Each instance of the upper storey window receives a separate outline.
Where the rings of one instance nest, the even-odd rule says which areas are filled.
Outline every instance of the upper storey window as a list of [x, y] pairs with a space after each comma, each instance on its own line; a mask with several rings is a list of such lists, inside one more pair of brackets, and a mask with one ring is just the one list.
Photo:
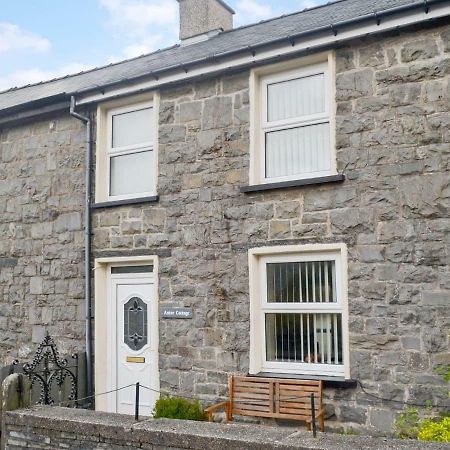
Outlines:
[[332, 175], [336, 173], [333, 139], [333, 121], [332, 106], [334, 102], [332, 95], [330, 62], [326, 61], [299, 67], [276, 71], [267, 74], [256, 68], [256, 98], [257, 111], [253, 118], [254, 122], [252, 168], [251, 184], [272, 183], [304, 179]]
[[154, 167], [155, 161], [154, 148], [153, 107], [151, 103], [144, 105], [115, 109], [108, 112], [108, 146], [107, 151], [108, 165], [108, 198], [115, 199], [133, 198], [155, 194], [155, 172]]
[[96, 190], [95, 199], [97, 203], [120, 201], [148, 199], [156, 196], [157, 176], [157, 114], [159, 97], [156, 92], [143, 96], [123, 99], [99, 105], [97, 112], [96, 180]]

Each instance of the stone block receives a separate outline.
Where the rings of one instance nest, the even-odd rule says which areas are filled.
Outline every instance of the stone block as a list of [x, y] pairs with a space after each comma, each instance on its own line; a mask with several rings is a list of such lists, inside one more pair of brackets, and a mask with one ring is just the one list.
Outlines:
[[44, 326], [38, 325], [34, 325], [31, 330], [32, 332], [32, 342], [38, 344], [40, 344], [44, 339], [46, 334], [46, 330]]
[[293, 223], [292, 228], [292, 238], [309, 239], [315, 238], [321, 240], [325, 238], [328, 234], [328, 226], [325, 224], [318, 223], [320, 224], [315, 223], [309, 224]]
[[55, 222], [54, 227], [55, 232], [59, 233], [66, 231], [72, 231], [81, 229], [81, 213], [77, 212], [62, 214], [58, 216]]
[[43, 293], [43, 281], [42, 277], [31, 277], [30, 280], [30, 294], [38, 295]]
[[275, 217], [281, 219], [285, 219], [296, 218], [300, 217], [301, 205], [299, 201], [288, 201], [286, 202], [281, 202], [276, 205], [275, 210]]
[[367, 419], [367, 409], [365, 408], [358, 407], [347, 405], [342, 405], [339, 409], [338, 417], [341, 421], [346, 422], [350, 422], [360, 424], [365, 424]]
[[373, 208], [344, 208], [344, 209], [332, 211], [330, 214], [330, 219], [332, 231], [341, 233], [346, 232], [368, 232], [373, 231], [375, 226], [374, 217], [374, 212]]
[[223, 94], [227, 94], [232, 93], [246, 89], [248, 89], [249, 83], [249, 71], [238, 73], [233, 75], [229, 75], [222, 78], [222, 88]]
[[180, 104], [180, 112], [179, 116], [182, 123], [196, 120], [200, 120], [202, 115], [202, 102], [196, 101], [198, 102], [192, 102], [184, 103]]
[[339, 73], [348, 71], [355, 68], [355, 53], [352, 49], [348, 48], [341, 48], [336, 50], [336, 72]]
[[22, 374], [16, 374], [18, 373], [7, 376], [1, 383], [0, 401], [0, 412], [3, 414], [9, 411], [13, 411], [17, 409], [26, 408], [31, 405], [31, 383], [27, 377]]
[[370, 425], [374, 427], [378, 431], [384, 432], [392, 429], [395, 423], [396, 414], [393, 410], [385, 409], [371, 408], [369, 414], [369, 421]]
[[217, 93], [217, 82], [215, 78], [211, 78], [213, 79], [202, 80], [195, 83], [195, 98], [198, 99], [203, 99], [203, 98], [215, 96]]
[[426, 84], [425, 85], [425, 98], [427, 102], [434, 102], [442, 100], [445, 96], [445, 85], [443, 81], [432, 81]]
[[202, 129], [204, 130], [217, 129], [227, 127], [232, 124], [233, 118], [232, 97], [215, 97], [205, 100], [202, 122]]
[[336, 78], [336, 92], [337, 100], [347, 100], [372, 95], [373, 93], [374, 72], [370, 69], [364, 69], [362, 70], [354, 71], [338, 74]]
[[379, 43], [377, 43], [371, 46], [362, 48], [359, 51], [359, 63], [361, 67], [379, 67], [385, 65], [386, 62], [385, 57], [385, 49], [383, 45]]
[[377, 245], [366, 245], [357, 247], [360, 261], [369, 263], [374, 262], [380, 262], [385, 260], [383, 255], [384, 251], [384, 247]]
[[289, 220], [271, 220], [270, 223], [269, 231], [271, 240], [272, 239], [282, 239], [289, 238], [291, 235], [291, 224]]
[[450, 291], [424, 291], [422, 294], [422, 302], [423, 306], [430, 307], [443, 307], [450, 308]]
[[401, 84], [397, 84], [390, 86], [389, 91], [389, 95], [390, 101], [392, 106], [401, 106], [410, 105], [419, 102], [421, 93], [421, 83], [403, 83]]
[[249, 123], [250, 119], [249, 114], [250, 114], [249, 107], [242, 107], [244, 108], [236, 109], [234, 112], [234, 124], [237, 125], [243, 125]]
[[159, 117], [159, 123], [162, 124], [170, 124], [174, 123], [175, 103], [173, 102], [164, 102], [160, 104]]
[[311, 212], [355, 206], [356, 204], [357, 193], [355, 188], [345, 188], [337, 190], [327, 189], [319, 191], [316, 189], [307, 191], [304, 195], [304, 210], [307, 212]]
[[160, 125], [159, 130], [159, 143], [164, 144], [169, 143], [173, 143], [184, 142], [186, 138], [186, 127], [183, 125]]
[[399, 189], [401, 195], [402, 211], [404, 217], [426, 217], [430, 218], [448, 216], [450, 209], [450, 178], [444, 174], [435, 174], [431, 176], [417, 176], [400, 182]]
[[31, 237], [35, 239], [47, 238], [52, 236], [53, 230], [53, 224], [48, 222], [42, 222], [40, 223], [36, 223], [32, 224], [31, 229]]
[[420, 40], [407, 43], [402, 47], [401, 52], [401, 58], [403, 62], [409, 62], [421, 59], [427, 59], [435, 57], [438, 53], [438, 48], [435, 39], [428, 38]]

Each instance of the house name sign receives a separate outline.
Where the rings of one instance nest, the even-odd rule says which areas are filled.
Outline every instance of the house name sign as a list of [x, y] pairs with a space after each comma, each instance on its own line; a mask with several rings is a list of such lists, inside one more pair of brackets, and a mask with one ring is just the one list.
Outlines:
[[192, 319], [193, 317], [193, 312], [192, 308], [172, 307], [163, 307], [161, 310], [161, 317], [167, 319]]

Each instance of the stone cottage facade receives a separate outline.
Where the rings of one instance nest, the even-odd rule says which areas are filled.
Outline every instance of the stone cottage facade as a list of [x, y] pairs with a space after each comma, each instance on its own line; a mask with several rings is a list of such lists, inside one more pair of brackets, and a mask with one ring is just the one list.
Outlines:
[[[449, 363], [450, 293], [450, 131], [450, 2], [430, 2], [429, 12], [409, 1], [364, 3], [347, 0], [288, 16], [288, 20], [326, 20], [336, 7], [357, 18], [375, 10], [388, 12], [354, 26], [362, 35], [365, 27], [375, 26], [374, 36], [348, 36], [337, 27], [315, 51], [299, 49], [308, 36], [287, 43], [299, 52], [190, 78], [165, 84], [163, 76], [149, 75], [161, 86], [145, 90], [105, 82], [105, 92], [73, 90], [79, 114], [90, 118], [96, 130], [93, 148], [94, 172], [91, 207], [92, 311], [96, 391], [106, 390], [110, 381], [120, 382], [110, 378], [108, 352], [121, 350], [121, 331], [132, 323], [118, 321], [111, 335], [110, 276], [114, 286], [129, 283], [129, 267], [148, 267], [156, 290], [149, 297], [143, 345], [156, 340], [146, 357], [158, 371], [152, 380], [155, 390], [194, 395], [209, 404], [227, 395], [227, 379], [231, 373], [324, 379], [328, 425], [388, 432], [403, 402], [448, 406], [436, 368]], [[86, 157], [85, 125], [70, 115], [67, 105], [52, 109], [48, 100], [36, 116], [24, 117], [14, 111], [31, 106], [4, 107], [30, 87], [0, 94], [2, 109], [0, 183], [0, 294], [1, 364], [27, 357], [48, 331], [66, 351], [85, 349], [84, 259], [84, 208]], [[149, 137], [140, 132], [122, 137], [121, 130], [134, 129], [126, 114], [151, 110], [156, 134]], [[290, 140], [306, 147], [318, 144], [317, 152], [332, 162], [323, 168], [319, 160], [297, 160], [286, 153]], [[185, 49], [227, 39], [240, 29], [199, 40], [184, 29]], [[298, 128], [328, 127], [329, 134], [276, 138], [274, 134]], [[310, 110], [299, 112], [295, 101], [285, 110], [270, 99], [306, 98], [313, 91]], [[151, 154], [155, 189], [140, 186], [140, 176]], [[192, 312], [192, 319], [169, 320], [161, 310], [183, 308]], [[138, 164], [129, 161], [116, 169], [111, 159], [136, 154], [143, 158]], [[256, 27], [285, 26], [282, 18], [248, 28], [250, 35]], [[134, 187], [147, 195], [121, 195]], [[111, 410], [111, 403], [98, 401], [97, 408]], [[261, 124], [261, 109], [267, 107], [267, 123]], [[119, 336], [117, 346], [110, 349], [111, 336]], [[220, 15], [230, 13], [219, 1]], [[202, 32], [212, 32], [209, 18]], [[316, 107], [323, 99], [326, 112]], [[266, 171], [258, 172], [263, 158]], [[138, 125], [141, 118], [129, 116]]]

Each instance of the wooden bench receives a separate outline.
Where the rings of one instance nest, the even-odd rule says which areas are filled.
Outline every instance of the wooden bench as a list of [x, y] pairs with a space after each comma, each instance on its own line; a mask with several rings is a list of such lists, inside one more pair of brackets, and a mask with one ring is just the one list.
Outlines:
[[314, 394], [315, 406], [315, 416], [321, 431], [324, 431], [324, 414], [322, 404], [322, 381], [308, 380], [295, 380], [239, 376], [230, 376], [229, 383], [230, 400], [213, 405], [205, 410], [209, 421], [214, 421], [213, 413], [221, 409], [225, 409], [227, 421], [231, 421], [234, 415], [297, 420], [306, 422], [308, 430], [311, 430], [312, 423], [311, 404], [311, 394]]

